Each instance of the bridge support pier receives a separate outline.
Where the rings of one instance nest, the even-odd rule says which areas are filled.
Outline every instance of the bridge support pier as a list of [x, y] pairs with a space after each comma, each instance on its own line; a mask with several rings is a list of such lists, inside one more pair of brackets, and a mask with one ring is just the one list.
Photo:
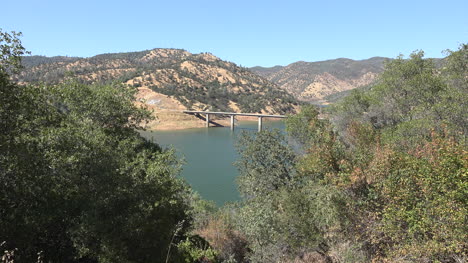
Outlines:
[[262, 131], [262, 125], [263, 117], [268, 118], [286, 118], [286, 116], [282, 115], [257, 114], [251, 113], [246, 113], [224, 112], [218, 112], [198, 111], [194, 111], [184, 110], [183, 113], [190, 114], [194, 114], [198, 116], [196, 117], [202, 118], [203, 113], [206, 117], [206, 127], [209, 127], [210, 121], [210, 115], [214, 115], [229, 116], [231, 117], [231, 130], [234, 130], [235, 124], [235, 116], [245, 116], [258, 117], [258, 132]]
[[258, 131], [259, 133], [262, 129], [262, 117], [259, 116], [258, 119]]

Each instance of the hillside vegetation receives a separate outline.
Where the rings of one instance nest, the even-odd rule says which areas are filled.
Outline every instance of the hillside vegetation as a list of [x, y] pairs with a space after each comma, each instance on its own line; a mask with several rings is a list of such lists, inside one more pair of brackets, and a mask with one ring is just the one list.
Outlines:
[[283, 89], [291, 93], [299, 100], [317, 103], [327, 103], [326, 96], [332, 95], [336, 93], [353, 89], [362, 86], [368, 85], [374, 82], [383, 70], [384, 66], [384, 61], [388, 60], [387, 58], [377, 57], [359, 61], [343, 58], [317, 62], [296, 62], [284, 67], [280, 66], [269, 68], [255, 67], [250, 69], [254, 72], [277, 84]]
[[72, 77], [86, 84], [101, 84], [120, 83], [139, 88], [139, 98], [145, 97], [142, 93], [152, 92], [160, 95], [152, 102], [158, 102], [164, 96], [181, 104], [186, 109], [227, 111], [234, 112], [269, 113], [282, 114], [294, 112], [297, 101], [290, 95], [267, 80], [254, 74], [248, 70], [229, 62], [224, 61], [208, 53], [192, 54], [184, 50], [176, 49], [156, 49], [138, 52], [107, 54], [98, 55], [90, 58], [83, 58], [27, 56], [23, 58], [23, 64], [25, 68], [19, 75], [15, 76], [15, 80], [24, 83], [31, 83], [40, 82], [48, 84], [55, 84], [62, 83], [67, 78]]
[[[169, 256], [168, 249], [172, 243], [178, 243], [192, 222], [190, 206], [190, 188], [177, 176], [181, 164], [172, 150], [164, 149], [140, 136], [138, 130], [142, 129], [141, 124], [151, 118], [150, 113], [134, 104], [135, 89], [116, 85], [88, 85], [69, 80], [57, 86], [45, 85], [31, 85], [21, 86], [11, 81], [10, 74], [20, 71], [20, 56], [25, 53], [16, 33], [0, 32], [0, 123], [0, 244], [3, 254], [0, 258], [1, 263], [27, 262], [160, 262], [167, 257], [176, 258], [183, 253], [175, 249]], [[174, 239], [174, 232], [177, 228], [181, 235]]]
[[468, 129], [468, 45], [462, 45], [458, 51], [450, 52], [445, 64], [438, 69], [432, 60], [423, 58], [423, 52], [415, 52], [407, 59], [400, 57], [388, 62], [377, 83], [365, 89], [355, 90], [340, 102], [327, 109], [330, 119], [319, 119], [317, 108], [304, 107], [300, 113], [287, 119], [287, 136], [277, 131], [264, 131], [258, 134], [244, 134], [238, 141], [239, 158], [237, 165], [240, 172], [238, 183], [243, 199], [238, 205], [226, 207], [211, 215], [198, 232], [220, 251], [223, 258], [233, 255], [240, 262], [467, 262], [468, 206], [468, 154], [466, 140]]
[[[468, 258], [468, 151], [466, 137], [468, 130], [468, 44], [461, 45], [459, 50], [449, 52], [445, 64], [438, 69], [432, 60], [423, 59], [424, 52], [415, 52], [407, 59], [400, 57], [388, 62], [375, 85], [356, 90], [328, 110], [328, 119], [319, 118], [319, 111], [312, 106], [302, 108], [301, 113], [288, 117], [286, 132], [266, 130], [258, 133], [246, 131], [237, 138], [239, 176], [236, 180], [243, 200], [219, 208], [195, 194], [179, 176], [181, 161], [177, 154], [143, 138], [138, 132], [152, 117], [149, 111], [133, 101], [137, 88], [126, 85], [82, 84], [75, 78], [55, 85], [43, 84], [21, 85], [12, 80], [12, 74], [21, 74], [21, 57], [25, 52], [17, 33], [0, 32], [0, 230], [1, 263], [26, 262], [138, 263], [165, 262], [183, 263], [192, 262], [312, 263], [369, 262], [466, 262]], [[144, 57], [152, 52], [132, 55]]]

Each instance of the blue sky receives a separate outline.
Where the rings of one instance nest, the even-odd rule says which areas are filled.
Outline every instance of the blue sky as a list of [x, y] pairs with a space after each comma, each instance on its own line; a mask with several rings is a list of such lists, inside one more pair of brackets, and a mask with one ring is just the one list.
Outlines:
[[363, 59], [375, 56], [395, 57], [400, 53], [407, 55], [418, 48], [424, 50], [427, 57], [443, 57], [442, 51], [446, 49], [456, 50], [460, 44], [468, 42], [468, 0], [424, 1], [399, 0], [347, 1], [302, 1], [294, 0], [274, 1], [238, 0], [234, 1], [212, 0], [185, 1], [171, 0], [140, 1], [98, 0], [88, 1], [8, 0], [3, 2], [0, 17], [0, 27], [5, 31], [21, 31], [23, 45], [35, 55], [55, 56], [62, 55], [87, 57], [103, 53], [138, 51], [155, 48], [183, 48], [193, 53], [210, 52], [223, 59], [245, 66], [264, 66], [285, 65], [297, 61], [318, 61], [343, 57], [355, 59]]

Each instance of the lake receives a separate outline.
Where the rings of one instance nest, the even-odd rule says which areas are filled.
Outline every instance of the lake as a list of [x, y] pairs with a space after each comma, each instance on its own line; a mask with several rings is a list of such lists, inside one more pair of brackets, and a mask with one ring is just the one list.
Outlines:
[[[230, 131], [230, 127], [221, 127], [199, 128], [183, 130], [169, 131], [145, 131], [140, 133], [146, 138], [152, 140], [162, 146], [175, 148], [180, 156], [184, 156], [186, 163], [183, 168], [182, 175], [195, 191], [199, 192], [204, 199], [215, 201], [217, 205], [222, 205], [227, 202], [239, 200], [239, 194], [237, 190], [236, 179], [238, 172], [233, 164], [236, 160], [236, 154], [235, 146], [236, 136], [243, 130], [252, 132], [256, 132], [258, 123], [254, 121], [237, 122], [234, 132]], [[263, 128], [270, 129], [275, 128], [284, 129], [284, 125], [283, 121], [271, 121], [263, 119]]]

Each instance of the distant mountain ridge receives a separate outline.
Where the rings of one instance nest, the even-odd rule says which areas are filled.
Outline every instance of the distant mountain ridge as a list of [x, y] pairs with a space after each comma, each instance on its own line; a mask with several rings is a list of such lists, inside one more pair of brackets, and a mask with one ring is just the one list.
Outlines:
[[384, 68], [384, 62], [389, 58], [379, 57], [362, 60], [355, 60], [344, 58], [315, 62], [309, 62], [299, 61], [286, 66], [277, 66], [269, 68], [261, 67], [256, 67], [250, 68], [251, 71], [277, 84], [283, 89], [291, 93], [298, 99], [303, 101], [319, 103], [326, 103], [326, 97], [333, 94], [368, 85], [375, 81]]
[[224, 61], [209, 53], [193, 54], [181, 49], [155, 49], [136, 52], [102, 54], [88, 58], [70, 57], [64, 57], [24, 56], [23, 63], [25, 70], [15, 78], [21, 83], [28, 83], [41, 82], [54, 84], [62, 82], [68, 77], [72, 76], [85, 83], [122, 83], [139, 88], [139, 98], [142, 102], [148, 100], [153, 108], [160, 106], [166, 109], [184, 109], [234, 111], [282, 114], [294, 112], [297, 105], [297, 100], [287, 92], [281, 89], [275, 84], [253, 73], [247, 69], [230, 62]]

